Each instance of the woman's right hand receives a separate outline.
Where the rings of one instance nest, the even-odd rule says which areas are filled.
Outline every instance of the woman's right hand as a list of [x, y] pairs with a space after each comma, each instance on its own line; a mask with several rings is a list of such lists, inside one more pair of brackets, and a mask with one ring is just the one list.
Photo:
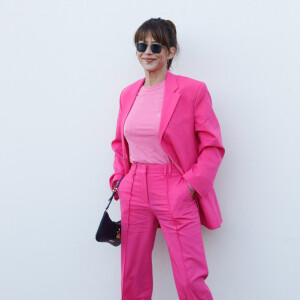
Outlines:
[[[119, 198], [119, 197], [117, 190], [114, 196], [115, 200], [118, 200]], [[119, 181], [113, 181], [112, 186], [114, 188], [115, 188], [118, 182]]]

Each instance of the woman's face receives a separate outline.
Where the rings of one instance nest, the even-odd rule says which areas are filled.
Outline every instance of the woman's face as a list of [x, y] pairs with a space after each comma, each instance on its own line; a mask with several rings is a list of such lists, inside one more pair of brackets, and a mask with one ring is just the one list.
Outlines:
[[[167, 68], [167, 60], [173, 57], [175, 53], [175, 47], [171, 47], [170, 52], [169, 54], [168, 51], [166, 47], [162, 47], [162, 49], [160, 53], [152, 53], [150, 46], [153, 43], [158, 43], [153, 38], [150, 32], [148, 32], [147, 37], [146, 35], [145, 41], [148, 46], [145, 52], [140, 52], [136, 51], [137, 58], [144, 69], [146, 71], [151, 72], [158, 71], [158, 70], [163, 68]], [[144, 42], [141, 39], [139, 42]]]

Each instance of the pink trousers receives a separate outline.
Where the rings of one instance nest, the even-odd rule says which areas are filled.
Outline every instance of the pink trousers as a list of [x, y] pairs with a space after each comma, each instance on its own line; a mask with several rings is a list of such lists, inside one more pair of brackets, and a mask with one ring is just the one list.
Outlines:
[[152, 255], [157, 227], [159, 221], [167, 245], [177, 292], [180, 300], [213, 300], [212, 294], [204, 281], [208, 275], [208, 270], [202, 237], [200, 219], [197, 204], [191, 194], [188, 184], [174, 164], [150, 164], [132, 163], [130, 170], [122, 180], [118, 188], [118, 194], [120, 199], [121, 215], [121, 278], [122, 300], [151, 300], [153, 288]]

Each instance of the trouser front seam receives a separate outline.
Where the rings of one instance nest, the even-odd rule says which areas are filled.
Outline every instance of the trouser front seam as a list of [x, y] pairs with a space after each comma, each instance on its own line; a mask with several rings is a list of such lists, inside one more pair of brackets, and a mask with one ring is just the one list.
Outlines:
[[[176, 233], [178, 241], [180, 248], [181, 258], [185, 272], [186, 279], [188, 284], [190, 288], [190, 289], [193, 299], [194, 300], [194, 298], [190, 284], [187, 274], [186, 267], [184, 263], [182, 252], [182, 249], [177, 227], [176, 220], [173, 216], [173, 214], [170, 208], [169, 195], [169, 189], [168, 191], [169, 185], [169, 176], [167, 176], [167, 196], [169, 208], [172, 218], [173, 221], [176, 229]], [[189, 300], [188, 298], [187, 300]]]

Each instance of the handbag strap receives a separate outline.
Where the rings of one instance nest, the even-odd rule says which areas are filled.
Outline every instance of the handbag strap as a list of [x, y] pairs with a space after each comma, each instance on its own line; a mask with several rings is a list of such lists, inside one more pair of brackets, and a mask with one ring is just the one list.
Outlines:
[[124, 177], [122, 177], [118, 182], [116, 186], [113, 190], [113, 192], [111, 196], [108, 200], [109, 202], [105, 210], [107, 210], [109, 207], [114, 196], [117, 191], [117, 189], [121, 181]]

